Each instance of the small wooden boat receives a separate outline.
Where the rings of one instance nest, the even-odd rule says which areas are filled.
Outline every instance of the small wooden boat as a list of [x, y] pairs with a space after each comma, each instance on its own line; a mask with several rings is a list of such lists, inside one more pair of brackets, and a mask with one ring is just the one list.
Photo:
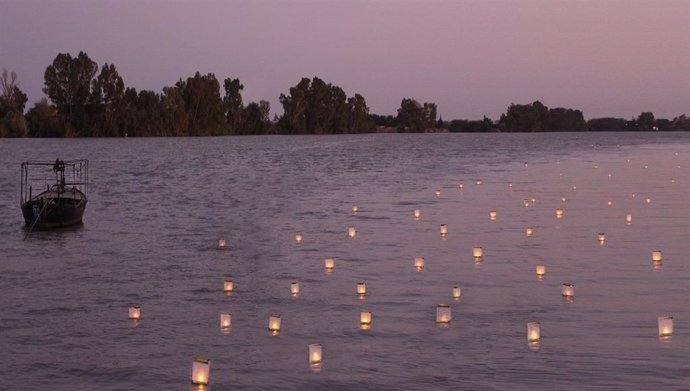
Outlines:
[[[80, 160], [64, 161], [58, 159], [54, 162], [34, 161], [23, 162], [21, 166], [21, 186], [20, 203], [26, 226], [30, 229], [47, 229], [67, 226], [81, 223], [87, 202], [88, 182], [88, 160], [84, 159]], [[44, 190], [34, 196], [33, 186]], [[54, 182], [48, 182], [48, 175], [54, 176]], [[52, 166], [52, 174], [49, 171]]]

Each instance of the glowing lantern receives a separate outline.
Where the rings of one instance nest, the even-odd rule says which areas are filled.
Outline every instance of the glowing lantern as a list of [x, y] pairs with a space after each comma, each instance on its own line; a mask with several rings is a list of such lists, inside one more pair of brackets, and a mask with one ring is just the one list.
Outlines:
[[424, 257], [418, 256], [414, 258], [414, 266], [417, 271], [421, 271], [424, 267], [425, 265], [425, 261]]
[[349, 227], [348, 230], [348, 235], [350, 238], [354, 238], [356, 235], [356, 231], [354, 227]]
[[198, 356], [194, 358], [192, 368], [192, 379], [191, 377], [192, 384], [199, 385], [208, 385], [209, 381], [210, 364], [210, 360], [205, 358], [199, 357]]
[[489, 214], [490, 220], [496, 220], [497, 216], [497, 212], [495, 211], [490, 211]]
[[599, 233], [598, 235], [598, 239], [599, 243], [603, 245], [604, 244], [606, 239], [605, 237], [605, 233]]
[[446, 224], [441, 224], [440, 227], [440, 233], [442, 236], [446, 236], [448, 232]]
[[527, 227], [525, 232], [527, 237], [531, 237], [533, 234], [533, 228], [529, 227]]
[[536, 342], [540, 340], [540, 323], [538, 322], [529, 322], [527, 325], [527, 334], [528, 342]]
[[220, 326], [222, 329], [226, 329], [230, 327], [231, 325], [231, 314], [229, 313], [220, 313]]
[[654, 250], [653, 252], [652, 250], [652, 261], [656, 263], [658, 263], [662, 261], [662, 251], [658, 250]]
[[355, 214], [358, 212], [358, 207], [357, 205], [353, 205], [352, 208], [352, 213]]
[[445, 304], [440, 304], [437, 306], [436, 317], [436, 322], [439, 323], [450, 323], [451, 319], [451, 309], [449, 305]]
[[536, 198], [532, 197], [534, 198], [531, 198], [531, 203], [534, 204], [536, 203]]
[[133, 307], [129, 307], [129, 319], [135, 320], [139, 320], [140, 318], [140, 307], [138, 306], [131, 306]]
[[300, 287], [299, 283], [295, 281], [291, 283], [291, 288], [290, 286], [291, 294], [294, 296], [298, 295], [300, 291]]
[[360, 324], [363, 325], [370, 325], [372, 321], [372, 313], [369, 311], [361, 311], [360, 314]]
[[577, 190], [577, 186], [573, 186], [572, 188], [574, 192], [575, 191]]
[[530, 205], [530, 201], [529, 199], [525, 199], [524, 198], [523, 203], [525, 207], [529, 207]]
[[628, 224], [628, 225], [632, 223], [632, 214], [627, 214], [626, 217], [626, 224]]
[[562, 209], [557, 209], [556, 212], [556, 217], [559, 219], [563, 218], [563, 215], [564, 213]]
[[574, 297], [574, 284], [570, 283], [563, 283], [562, 288], [562, 296], [567, 297], [565, 298], [570, 298]]
[[331, 271], [334, 269], [334, 259], [330, 258], [326, 259], [325, 258], [324, 265], [326, 270]]
[[561, 200], [563, 203], [566, 203], [567, 201], [566, 197], [562, 197]]
[[233, 291], [233, 281], [231, 280], [226, 280], [224, 283], [224, 292], [228, 293], [232, 293]]
[[511, 188], [513, 187], [513, 183], [512, 182], [507, 185]]
[[476, 185], [482, 185], [482, 181], [481, 180], [477, 180], [476, 183]]
[[473, 256], [475, 259], [479, 259], [483, 257], [483, 251], [482, 247], [474, 247], [473, 250]]
[[226, 241], [223, 239], [219, 239], [218, 243], [218, 247], [222, 249], [225, 248], [226, 244]]
[[452, 290], [452, 297], [457, 300], [461, 298], [461, 288], [458, 286], [454, 286]]
[[535, 269], [536, 273], [537, 276], [542, 277], [545, 275], [546, 269], [544, 265], [537, 265]]
[[464, 187], [464, 185], [461, 181], [458, 186], [459, 186], [460, 189], [463, 189]]
[[357, 282], [357, 286], [356, 290], [358, 295], [361, 296], [367, 295], [366, 294], [366, 284], [363, 282], [359, 282], [358, 284]]
[[438, 198], [439, 196], [440, 198], [441, 192], [440, 190], [436, 190], [435, 192], [435, 196]]
[[649, 197], [648, 196], [645, 200], [646, 203], [649, 204], [651, 203], [651, 198]]
[[419, 209], [415, 209], [414, 212], [414, 217], [416, 220], [420, 219], [421, 214]]
[[309, 363], [313, 365], [314, 364], [320, 364], [322, 360], [322, 345], [320, 344], [310, 344], [309, 347]]
[[295, 236], [295, 241], [297, 245], [301, 244], [303, 237], [302, 239], [302, 235], [301, 233], [297, 233]]
[[278, 314], [271, 314], [269, 318], [269, 323], [268, 327], [270, 332], [276, 333], [280, 331], [281, 323], [281, 316]]
[[669, 316], [658, 317], [658, 331], [659, 337], [670, 337], [673, 333], [673, 317]]

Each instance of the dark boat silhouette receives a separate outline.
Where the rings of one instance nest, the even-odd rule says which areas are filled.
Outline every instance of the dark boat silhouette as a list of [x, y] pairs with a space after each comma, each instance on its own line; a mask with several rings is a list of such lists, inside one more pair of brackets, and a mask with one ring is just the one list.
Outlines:
[[[21, 207], [26, 226], [30, 229], [48, 229], [68, 226], [81, 223], [87, 202], [88, 182], [88, 160], [84, 159], [80, 160], [64, 161], [58, 159], [54, 162], [36, 161], [28, 161], [21, 164], [21, 190], [20, 199]], [[36, 185], [45, 190], [34, 196], [33, 192]], [[54, 181], [48, 182], [48, 175], [54, 175]], [[49, 172], [52, 166], [52, 174]]]

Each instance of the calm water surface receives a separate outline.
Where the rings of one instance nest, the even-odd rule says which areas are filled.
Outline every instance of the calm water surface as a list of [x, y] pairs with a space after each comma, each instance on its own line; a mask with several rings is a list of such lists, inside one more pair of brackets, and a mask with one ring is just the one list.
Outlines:
[[[690, 134], [606, 134], [501, 134], [388, 135], [142, 139], [0, 140], [0, 378], [6, 390], [189, 390], [192, 358], [198, 354], [212, 359], [210, 389], [327, 389], [426, 390], [639, 389], [690, 390]], [[90, 199], [82, 227], [25, 235], [18, 203], [21, 160], [90, 158]], [[306, 360], [309, 343], [322, 343], [325, 358], [320, 372], [313, 371]], [[657, 316], [673, 315], [676, 331], [668, 341], [657, 338]], [[527, 346], [526, 323], [541, 321], [542, 338], [538, 351]], [[435, 325], [436, 305], [451, 304], [453, 320], [447, 328]], [[282, 314], [282, 330], [278, 336], [268, 335], [268, 316]], [[373, 311], [372, 329], [359, 330], [359, 310]], [[232, 312], [232, 328], [228, 334], [219, 330], [219, 312]], [[127, 317], [127, 307], [141, 304], [143, 317], [136, 327]], [[576, 298], [570, 303], [561, 297], [561, 283], [574, 282]], [[663, 264], [656, 269], [650, 260], [652, 249], [663, 250]], [[224, 279], [234, 279], [236, 292], [228, 298], [222, 291]], [[366, 281], [369, 294], [362, 300], [355, 295], [356, 282]], [[483, 246], [485, 259], [477, 265], [472, 258], [472, 247]], [[537, 263], [547, 265], [546, 279], [539, 282], [534, 274]], [[426, 269], [415, 272], [413, 257], [425, 256]], [[335, 271], [326, 274], [323, 259], [335, 258]], [[290, 296], [290, 282], [301, 282], [301, 295]], [[453, 285], [462, 287], [462, 300], [451, 299]], [[438, 227], [447, 223], [449, 236], [442, 241]], [[347, 227], [357, 227], [356, 239], [347, 238]], [[604, 247], [597, 243], [598, 232], [607, 234]], [[295, 246], [295, 232], [305, 236], [301, 246]], [[564, 219], [555, 219], [555, 209], [564, 208]], [[220, 238], [227, 240], [226, 250], [216, 249]], [[531, 207], [523, 207], [523, 199], [537, 199]], [[525, 228], [534, 227], [534, 237], [526, 238]], [[421, 219], [415, 222], [412, 210], [421, 210]], [[631, 226], [624, 222], [627, 213], [634, 215]], [[498, 213], [495, 222], [488, 219], [491, 209]]]

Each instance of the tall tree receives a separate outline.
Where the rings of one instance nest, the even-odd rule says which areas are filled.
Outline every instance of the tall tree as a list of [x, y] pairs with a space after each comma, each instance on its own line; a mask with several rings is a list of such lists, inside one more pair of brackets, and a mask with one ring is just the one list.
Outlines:
[[48, 103], [47, 99], [44, 98], [40, 101], [35, 103], [34, 107], [28, 110], [26, 117], [28, 128], [28, 136], [33, 137], [60, 137], [64, 136], [64, 131], [59, 121], [57, 109], [55, 106]]
[[125, 89], [125, 85], [114, 64], [104, 64], [98, 77], [93, 81], [91, 105], [98, 119], [93, 123], [100, 128], [100, 134], [104, 136], [122, 136], [124, 132], [123, 127], [123, 119], [126, 103], [124, 99]]
[[4, 68], [0, 78], [0, 137], [4, 136], [11, 137], [22, 137], [26, 136], [28, 131], [26, 119], [23, 114], [27, 100], [27, 96], [20, 89], [18, 85], [16, 72], [9, 72]]
[[220, 85], [214, 74], [210, 73], [202, 76], [198, 71], [195, 76], [187, 78], [185, 81], [181, 80], [176, 83], [176, 87], [180, 90], [189, 118], [188, 136], [195, 136], [218, 135], [227, 134], [224, 130], [226, 121], [225, 112], [220, 94]]
[[231, 133], [238, 131], [238, 129], [242, 120], [241, 116], [244, 109], [241, 92], [244, 88], [239, 79], [234, 79], [228, 78], [224, 80], [224, 85], [225, 95], [222, 102], [224, 103], [226, 112], [228, 127]]

